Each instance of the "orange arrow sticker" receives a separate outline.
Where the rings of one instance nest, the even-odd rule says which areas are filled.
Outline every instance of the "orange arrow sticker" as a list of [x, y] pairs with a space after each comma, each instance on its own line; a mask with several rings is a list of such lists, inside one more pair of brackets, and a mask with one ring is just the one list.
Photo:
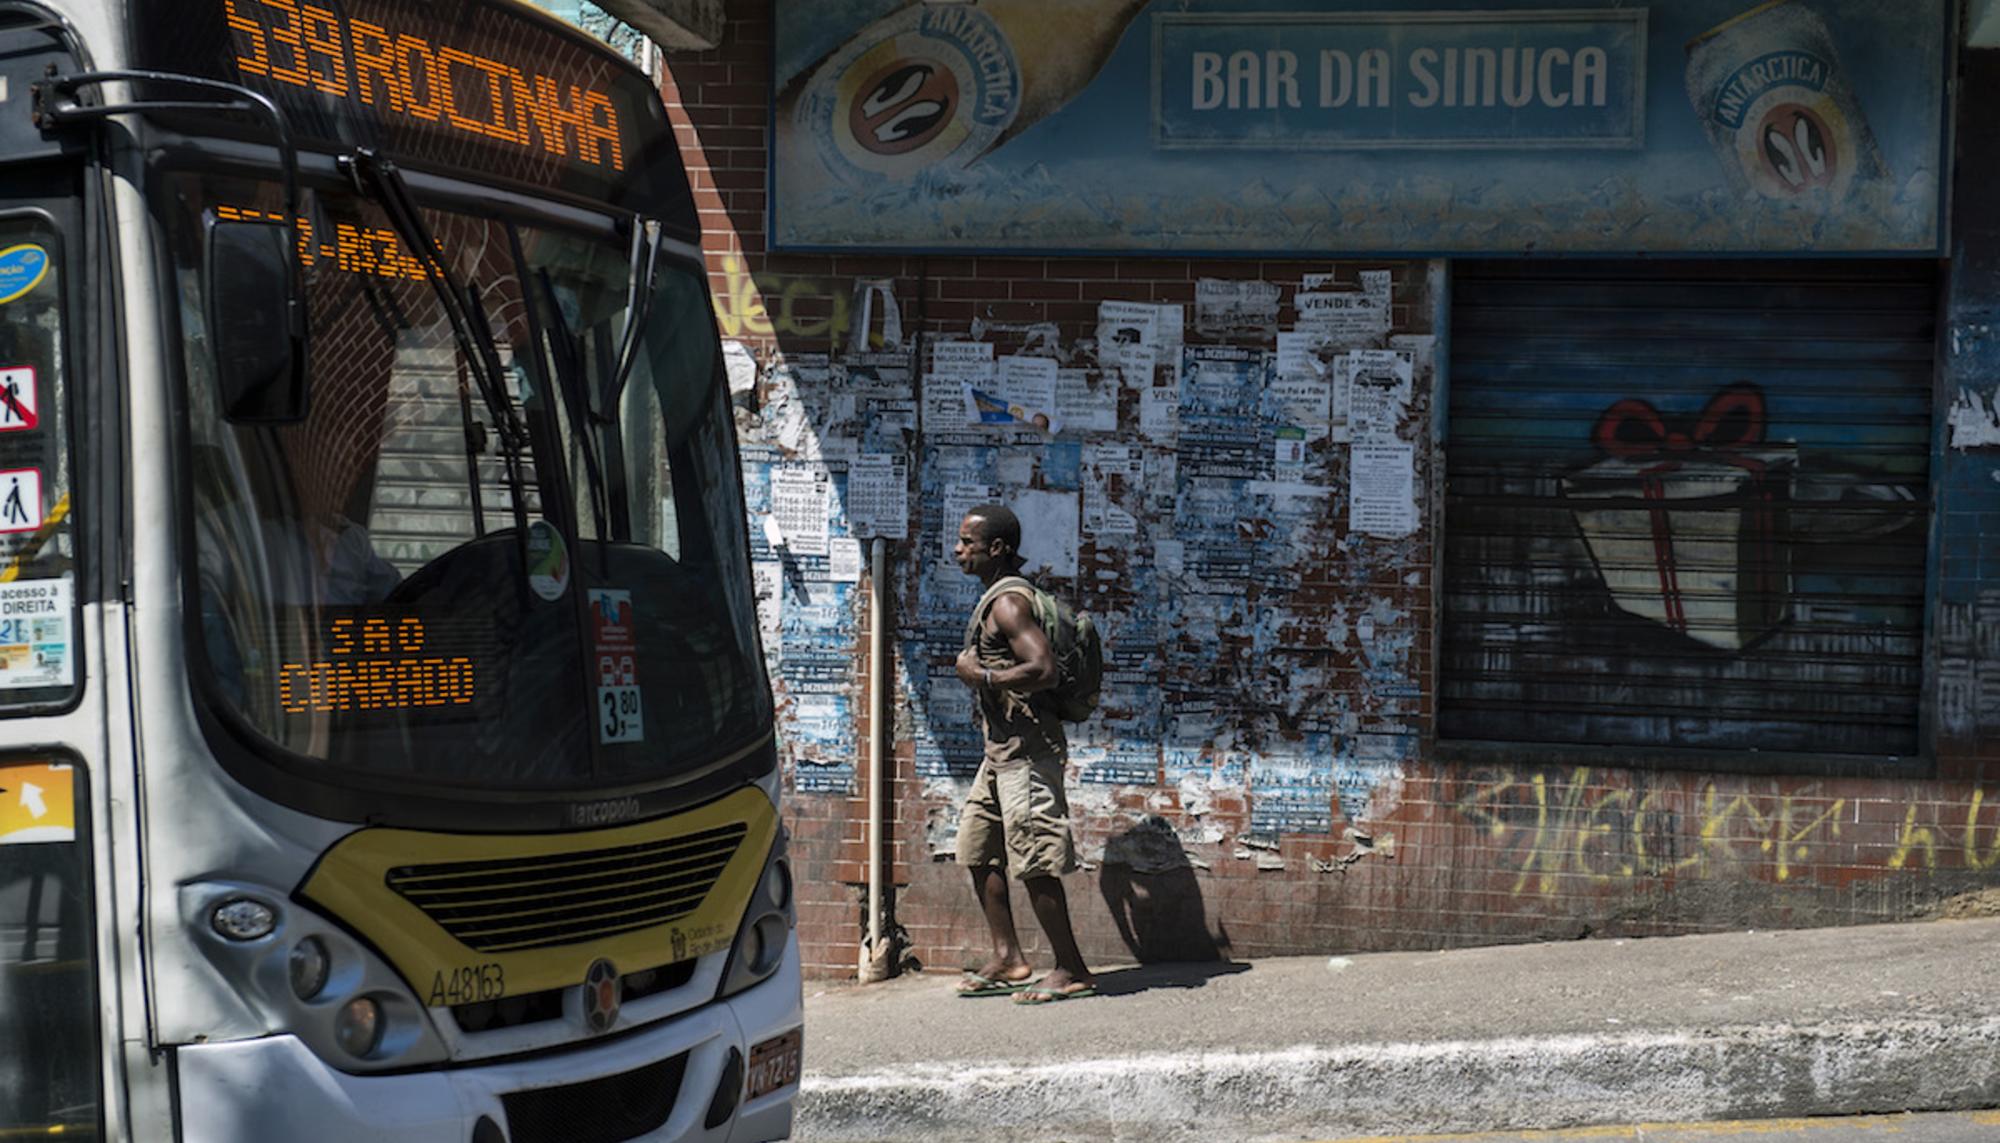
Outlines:
[[75, 838], [75, 815], [73, 769], [66, 765], [35, 763], [0, 766], [0, 845], [58, 842], [73, 842]]

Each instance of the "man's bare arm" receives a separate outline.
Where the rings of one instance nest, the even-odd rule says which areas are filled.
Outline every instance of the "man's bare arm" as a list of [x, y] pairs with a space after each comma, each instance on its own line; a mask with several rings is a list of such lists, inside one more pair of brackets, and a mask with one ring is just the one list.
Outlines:
[[1018, 663], [1015, 667], [988, 669], [979, 662], [975, 650], [970, 647], [961, 652], [955, 664], [957, 676], [970, 687], [990, 685], [1023, 693], [1045, 690], [1055, 685], [1059, 678], [1053, 648], [1034, 616], [1032, 607], [1020, 595], [1008, 594], [996, 600], [989, 614], [989, 621], [1005, 637]]
[[991, 671], [991, 685], [1021, 693], [1031, 693], [1052, 688], [1059, 680], [1059, 671], [1052, 646], [1034, 615], [1033, 608], [1023, 596], [1011, 592], [995, 600], [990, 615], [999, 633], [1007, 639], [1010, 648], [1018, 662], [1017, 666]]

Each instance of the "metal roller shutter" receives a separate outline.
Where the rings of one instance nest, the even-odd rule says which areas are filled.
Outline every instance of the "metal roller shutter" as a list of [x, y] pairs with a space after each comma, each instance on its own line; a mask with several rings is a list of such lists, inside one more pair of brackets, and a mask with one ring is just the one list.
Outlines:
[[1565, 262], [1458, 263], [1453, 270], [1439, 730], [1444, 739], [1907, 756], [1918, 750], [1936, 290], [1934, 263]]

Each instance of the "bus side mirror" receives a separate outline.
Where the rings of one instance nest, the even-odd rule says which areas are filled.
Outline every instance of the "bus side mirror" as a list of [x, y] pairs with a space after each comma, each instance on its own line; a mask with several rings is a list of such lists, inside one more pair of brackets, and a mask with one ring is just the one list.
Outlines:
[[234, 423], [288, 423], [303, 420], [307, 413], [306, 350], [303, 322], [294, 323], [295, 306], [303, 306], [302, 291], [292, 268], [293, 231], [290, 227], [250, 222], [212, 221], [208, 233], [206, 318], [217, 365], [217, 376], [225, 420]]

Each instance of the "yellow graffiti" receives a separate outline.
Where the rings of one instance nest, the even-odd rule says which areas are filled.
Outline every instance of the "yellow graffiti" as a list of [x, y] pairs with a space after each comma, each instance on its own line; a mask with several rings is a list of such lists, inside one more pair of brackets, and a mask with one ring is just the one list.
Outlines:
[[[1709, 866], [1758, 862], [1778, 883], [1787, 881], [1811, 862], [1817, 847], [1841, 838], [1849, 799], [1821, 797], [1813, 787], [1776, 797], [1725, 796], [1712, 781], [1696, 796], [1691, 834], [1681, 833], [1681, 815], [1663, 807], [1660, 791], [1590, 790], [1591, 770], [1579, 767], [1554, 794], [1548, 775], [1536, 772], [1524, 782], [1508, 771], [1478, 788], [1457, 806], [1461, 814], [1486, 830], [1499, 846], [1518, 855], [1513, 893], [1557, 893], [1565, 876], [1579, 877], [1596, 886], [1642, 877], [1664, 877]], [[1991, 852], [1978, 860], [2000, 865], [1999, 840]], [[1673, 839], [1685, 836], [1690, 850], [1680, 853]]]
[[781, 337], [838, 340], [850, 330], [851, 294], [829, 279], [769, 272], [751, 273], [740, 255], [732, 253], [722, 258], [723, 287], [714, 297], [715, 314], [722, 336], [735, 339]]
[[[1941, 823], [1920, 824], [1918, 804], [1907, 806], [1895, 851], [1886, 863], [1891, 870], [1905, 869], [1914, 856], [1921, 855], [1921, 867], [1928, 872], [1939, 868], [1940, 840], [1948, 847], [1951, 841], [1948, 830]], [[2000, 827], [1981, 827], [1979, 820], [1984, 806], [1984, 789], [1973, 791], [1967, 804], [1963, 835], [1959, 839], [1960, 858], [1964, 867], [1976, 871], [1987, 871], [2000, 864]], [[1992, 843], [1982, 851], [1979, 838], [1982, 828], [1991, 829]]]

